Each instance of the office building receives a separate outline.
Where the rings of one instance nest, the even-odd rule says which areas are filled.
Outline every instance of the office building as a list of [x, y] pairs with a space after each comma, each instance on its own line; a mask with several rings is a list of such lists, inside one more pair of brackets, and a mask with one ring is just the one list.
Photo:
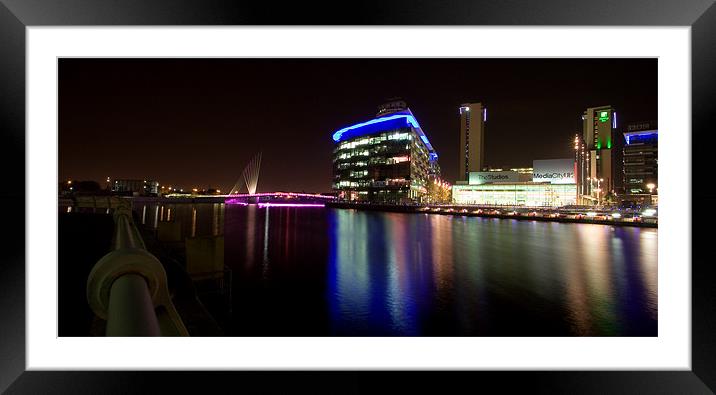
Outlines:
[[452, 187], [454, 203], [493, 206], [553, 207], [558, 207], [577, 204], [577, 186], [575, 182], [574, 159], [564, 159], [534, 160], [531, 174], [524, 173], [523, 169], [475, 172], [468, 173], [468, 184], [461, 183]]
[[458, 178], [463, 181], [467, 181], [470, 172], [481, 172], [485, 166], [484, 149], [485, 124], [487, 119], [487, 109], [480, 103], [468, 103], [461, 105], [459, 109], [460, 119], [459, 154], [459, 167]]
[[428, 193], [428, 183], [439, 178], [438, 156], [414, 115], [403, 100], [393, 100], [380, 106], [375, 118], [343, 128], [333, 133], [335, 145], [333, 153], [333, 189], [338, 192], [339, 198], [347, 200], [394, 203], [422, 202]]
[[634, 201], [652, 203], [653, 195], [657, 195], [658, 183], [658, 130], [656, 122], [641, 122], [627, 125], [627, 131], [623, 133], [624, 138], [623, 157], [623, 181], [625, 192], [625, 199]]

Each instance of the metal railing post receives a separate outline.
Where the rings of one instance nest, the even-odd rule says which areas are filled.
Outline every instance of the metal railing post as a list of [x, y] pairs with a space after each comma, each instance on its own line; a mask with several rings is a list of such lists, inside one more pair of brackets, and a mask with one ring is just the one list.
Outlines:
[[160, 328], [146, 281], [142, 276], [135, 274], [127, 274], [119, 277], [112, 284], [109, 296], [109, 300], [106, 336], [161, 336]]
[[166, 274], [162, 265], [156, 257], [147, 251], [138, 229], [133, 222], [130, 209], [126, 207], [118, 207], [114, 212], [115, 229], [112, 241], [112, 250], [97, 262], [90, 273], [87, 284], [87, 295], [90, 306], [96, 315], [107, 320], [106, 336], [188, 336], [188, 332], [174, 306], [169, 293]]

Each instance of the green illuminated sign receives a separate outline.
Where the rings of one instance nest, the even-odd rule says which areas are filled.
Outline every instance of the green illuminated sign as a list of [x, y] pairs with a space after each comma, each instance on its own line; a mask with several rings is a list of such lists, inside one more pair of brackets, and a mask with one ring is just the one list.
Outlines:
[[608, 111], [601, 111], [599, 115], [599, 120], [602, 122], [607, 122], [609, 119], [609, 115]]

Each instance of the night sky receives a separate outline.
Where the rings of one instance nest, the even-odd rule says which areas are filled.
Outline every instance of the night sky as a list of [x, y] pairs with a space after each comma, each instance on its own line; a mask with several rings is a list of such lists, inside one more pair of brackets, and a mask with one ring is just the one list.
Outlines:
[[574, 132], [581, 131], [581, 114], [588, 107], [611, 104], [616, 108], [620, 127], [631, 121], [657, 120], [657, 59], [60, 59], [59, 64], [59, 179], [96, 180], [103, 186], [106, 178], [156, 179], [162, 184], [190, 188], [215, 187], [227, 191], [234, 185], [248, 161], [260, 150], [263, 154], [258, 191], [329, 192], [331, 187], [333, 131], [374, 117], [379, 104], [395, 96], [405, 99], [438, 153], [443, 177], [454, 183], [458, 172], [459, 104], [480, 101], [489, 108], [485, 142], [486, 165], [494, 166], [531, 167], [533, 159], [571, 158]]

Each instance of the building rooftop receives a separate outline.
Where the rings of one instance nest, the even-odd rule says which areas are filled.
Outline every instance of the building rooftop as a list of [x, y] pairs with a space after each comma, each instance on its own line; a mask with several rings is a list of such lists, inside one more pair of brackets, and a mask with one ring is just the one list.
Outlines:
[[627, 146], [635, 142], [643, 142], [652, 140], [658, 137], [658, 130], [640, 130], [642, 131], [625, 132], [623, 133]]
[[389, 113], [375, 118], [368, 121], [352, 125], [341, 129], [333, 133], [332, 137], [334, 142], [338, 142], [357, 137], [401, 128], [410, 127], [414, 129], [428, 149], [432, 160], [437, 159], [437, 154], [410, 109], [407, 109], [402, 111]]

